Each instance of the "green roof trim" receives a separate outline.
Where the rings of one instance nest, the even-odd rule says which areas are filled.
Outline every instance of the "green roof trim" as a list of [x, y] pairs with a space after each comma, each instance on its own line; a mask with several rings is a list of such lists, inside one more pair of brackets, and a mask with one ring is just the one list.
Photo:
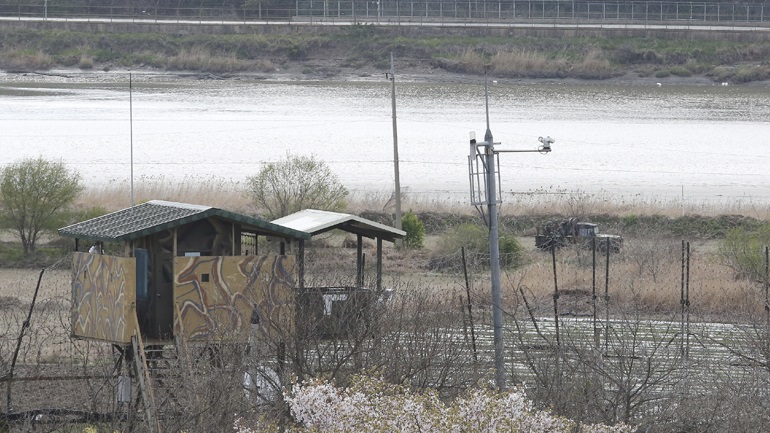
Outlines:
[[241, 223], [243, 230], [256, 232], [264, 235], [298, 239], [309, 239], [311, 235], [305, 232], [292, 229], [260, 219], [212, 207], [157, 200], [148, 202], [65, 227], [57, 230], [61, 236], [93, 241], [112, 242], [129, 241], [174, 228], [214, 216], [231, 221]]

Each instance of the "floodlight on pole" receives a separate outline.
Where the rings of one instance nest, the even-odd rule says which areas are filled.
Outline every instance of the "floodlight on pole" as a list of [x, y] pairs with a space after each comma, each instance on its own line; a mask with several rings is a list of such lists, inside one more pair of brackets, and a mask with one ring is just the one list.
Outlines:
[[[470, 202], [478, 209], [488, 226], [489, 230], [489, 239], [492, 305], [493, 314], [495, 379], [497, 390], [502, 391], [507, 390], [504, 355], [503, 324], [503, 315], [501, 295], [498, 220], [497, 206], [500, 204], [499, 153], [537, 152], [545, 155], [551, 151], [551, 144], [556, 141], [549, 137], [539, 137], [541, 145], [535, 149], [513, 150], [495, 150], [495, 144], [489, 124], [489, 106], [488, 101], [487, 78], [485, 73], [485, 98], [487, 127], [483, 142], [477, 142], [475, 132], [470, 133], [469, 175], [470, 181]], [[484, 205], [487, 209], [487, 215], [484, 214]]]

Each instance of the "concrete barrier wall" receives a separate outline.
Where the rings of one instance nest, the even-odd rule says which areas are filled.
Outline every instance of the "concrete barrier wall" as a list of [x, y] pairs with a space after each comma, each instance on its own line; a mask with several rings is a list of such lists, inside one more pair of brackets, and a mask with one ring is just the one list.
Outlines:
[[[707, 26], [692, 26], [688, 28], [681, 26], [671, 26], [667, 28], [661, 24], [648, 23], [647, 27], [631, 26], [620, 28], [607, 28], [614, 25], [604, 22], [600, 24], [581, 23], [572, 26], [568, 23], [549, 24], [555, 27], [542, 27], [547, 23], [533, 23], [531, 28], [521, 23], [508, 26], [501, 24], [472, 26], [464, 24], [441, 23], [441, 25], [421, 25], [416, 23], [378, 26], [378, 31], [388, 34], [412, 36], [423, 36], [455, 34], [474, 36], [563, 38], [578, 37], [618, 37], [705, 40], [727, 40], [745, 42], [757, 42], [770, 40], [770, 29], [763, 27]], [[0, 29], [47, 30], [59, 30], [106, 33], [156, 33], [174, 35], [205, 34], [330, 34], [343, 33], [349, 29], [349, 25], [322, 24], [318, 22], [272, 23], [257, 22], [249, 23], [224, 23], [154, 22], [150, 21], [134, 22], [59, 21], [22, 21], [2, 20], [0, 24]]]

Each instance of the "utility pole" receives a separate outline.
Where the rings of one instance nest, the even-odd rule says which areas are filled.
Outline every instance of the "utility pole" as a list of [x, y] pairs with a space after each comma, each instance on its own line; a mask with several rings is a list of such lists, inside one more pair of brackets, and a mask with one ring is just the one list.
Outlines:
[[[487, 78], [485, 73], [485, 80], [486, 130], [484, 138], [484, 142], [478, 143], [475, 138], [475, 132], [471, 132], [470, 137], [469, 173], [471, 188], [471, 204], [475, 205], [483, 217], [483, 211], [480, 207], [486, 205], [488, 212], [489, 242], [491, 277], [491, 283], [493, 318], [495, 365], [495, 380], [497, 389], [502, 392], [507, 389], [504, 357], [503, 316], [501, 296], [501, 286], [499, 248], [498, 211], [497, 206], [501, 202], [497, 195], [500, 190], [498, 182], [499, 176], [495, 169], [499, 152], [537, 152], [545, 154], [551, 151], [550, 145], [555, 141], [549, 137], [538, 139], [542, 144], [537, 149], [527, 150], [495, 150], [494, 145], [493, 136], [490, 129]], [[483, 179], [484, 185], [479, 184]]]
[[134, 179], [133, 146], [133, 102], [132, 96], [133, 92], [132, 81], [132, 75], [133, 74], [129, 73], [129, 94], [130, 128], [130, 168], [131, 208], [134, 209]]
[[[389, 78], [391, 82], [392, 110], [392, 125], [393, 139], [394, 159], [395, 181], [395, 226], [398, 230], [402, 229], [401, 191], [400, 185], [399, 166], [398, 144], [397, 131], [396, 101], [395, 80], [395, 73], [393, 55], [391, 51], [390, 71], [386, 74], [386, 78]], [[399, 248], [403, 245], [403, 241], [400, 239], [396, 239], [396, 244]]]

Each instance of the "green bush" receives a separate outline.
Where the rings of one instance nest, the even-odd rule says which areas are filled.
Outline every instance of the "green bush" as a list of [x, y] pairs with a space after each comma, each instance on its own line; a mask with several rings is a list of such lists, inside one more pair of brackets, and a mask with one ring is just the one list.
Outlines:
[[770, 245], [770, 223], [766, 223], [755, 231], [751, 231], [741, 228], [735, 228], [728, 231], [726, 236], [719, 248], [719, 252], [724, 262], [736, 272], [737, 277], [758, 281], [765, 281], [766, 277], [765, 264], [765, 248]]
[[769, 75], [768, 68], [763, 66], [758, 65], [756, 66], [748, 66], [740, 67], [733, 78], [736, 83], [745, 83], [753, 81], [762, 81], [767, 79]]
[[406, 236], [404, 240], [404, 245], [409, 248], [422, 248], [423, 246], [425, 232], [425, 228], [423, 223], [412, 210], [410, 210], [402, 216], [402, 229], [406, 232]]
[[0, 227], [13, 227], [22, 244], [25, 257], [34, 253], [37, 242], [43, 232], [52, 231], [60, 227], [62, 219], [83, 189], [79, 173], [60, 162], [52, 161], [39, 157], [35, 159], [29, 158], [20, 160], [3, 168], [0, 173]]
[[732, 78], [735, 74], [734, 68], [730, 67], [722, 66], [717, 66], [710, 71], [707, 75], [711, 76], [714, 80], [720, 82], [724, 82]]
[[500, 261], [502, 266], [518, 266], [521, 262], [523, 249], [518, 240], [513, 234], [507, 233], [499, 237]]
[[639, 224], [639, 219], [638, 215], [634, 214], [630, 214], [622, 217], [622, 223], [624, 227], [628, 227], [633, 226]]
[[669, 71], [671, 75], [673, 75], [683, 77], [688, 77], [692, 75], [692, 73], [689, 69], [685, 67], [680, 65], [675, 65], [677, 66], [672, 66]]
[[[462, 249], [465, 248], [466, 261], [469, 266], [489, 266], [489, 232], [487, 227], [473, 224], [463, 224], [447, 231], [445, 235], [441, 238], [437, 247], [431, 255], [429, 266], [433, 269], [442, 270], [462, 270]], [[501, 266], [514, 267], [521, 263], [523, 249], [515, 236], [511, 233], [500, 233], [499, 238], [500, 262]]]

